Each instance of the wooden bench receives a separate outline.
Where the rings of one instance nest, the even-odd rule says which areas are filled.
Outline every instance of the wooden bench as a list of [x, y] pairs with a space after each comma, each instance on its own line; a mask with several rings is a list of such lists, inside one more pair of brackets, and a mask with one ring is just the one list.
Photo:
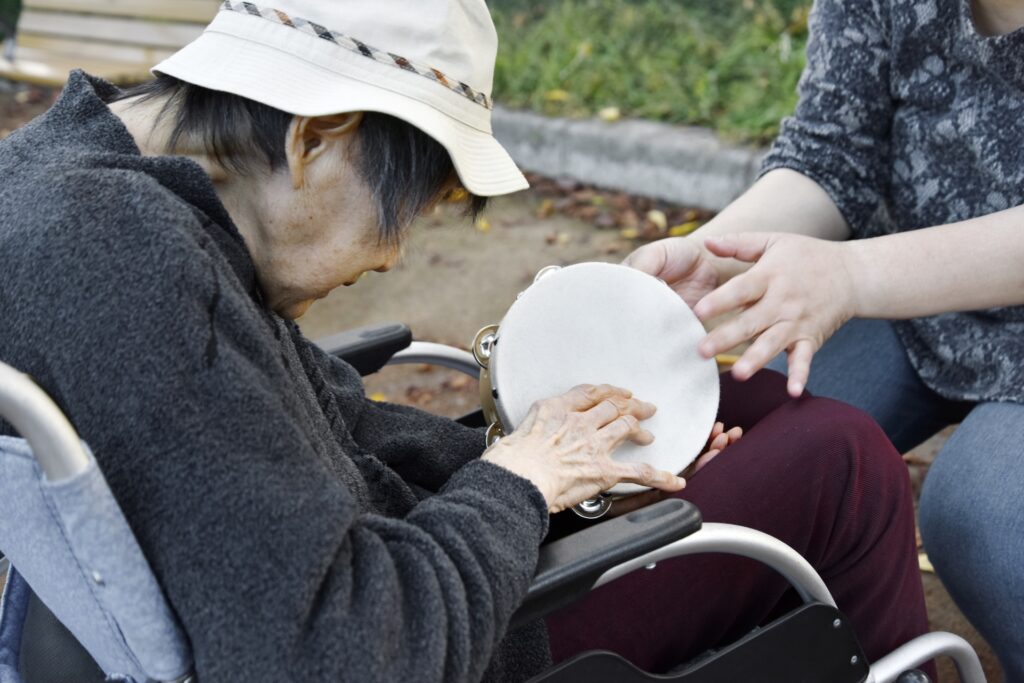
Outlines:
[[216, 13], [220, 4], [219, 0], [26, 0], [18, 27], [14, 62], [0, 58], [0, 78], [53, 86], [63, 85], [70, 71], [77, 68], [119, 84], [138, 83], [149, 79], [151, 67], [198, 36]]

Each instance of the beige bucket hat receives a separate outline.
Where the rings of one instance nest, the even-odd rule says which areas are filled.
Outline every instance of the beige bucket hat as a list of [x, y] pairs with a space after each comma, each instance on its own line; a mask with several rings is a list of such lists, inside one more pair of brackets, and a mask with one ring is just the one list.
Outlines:
[[529, 185], [504, 148], [493, 137], [491, 125], [493, 77], [498, 38], [484, 0], [267, 0], [268, 5], [227, 0], [200, 37], [152, 69], [195, 85], [239, 95], [295, 115], [316, 116], [355, 111], [375, 111], [395, 116], [419, 128], [448, 149], [465, 189], [479, 196], [495, 196], [525, 189]]

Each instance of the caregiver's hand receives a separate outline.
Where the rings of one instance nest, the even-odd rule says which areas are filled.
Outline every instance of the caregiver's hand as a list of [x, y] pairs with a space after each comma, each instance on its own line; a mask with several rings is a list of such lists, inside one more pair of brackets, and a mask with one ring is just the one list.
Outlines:
[[662, 279], [691, 307], [703, 297], [719, 285], [719, 274], [698, 242], [693, 239], [685, 237], [677, 237], [664, 239], [641, 246], [624, 259], [623, 264]]
[[646, 464], [617, 462], [610, 457], [613, 451], [627, 439], [641, 445], [652, 443], [654, 436], [639, 424], [655, 414], [655, 405], [633, 398], [629, 391], [607, 385], [580, 385], [563, 395], [536, 402], [517, 430], [488, 449], [482, 457], [533, 482], [543, 494], [551, 513], [562, 511], [622, 482], [635, 483], [667, 491], [676, 491], [685, 487], [685, 480], [671, 473], [657, 470]]
[[851, 274], [848, 252], [843, 243], [789, 234], [771, 233], [742, 233], [705, 239], [705, 245], [713, 254], [755, 264], [703, 298], [694, 306], [694, 312], [704, 321], [729, 312], [739, 311], [738, 315], [709, 333], [699, 345], [700, 353], [708, 358], [749, 340], [755, 340], [732, 368], [732, 375], [740, 380], [746, 380], [783, 350], [788, 352], [788, 393], [798, 397], [806, 385], [813, 355], [838, 328], [856, 312], [855, 282]]

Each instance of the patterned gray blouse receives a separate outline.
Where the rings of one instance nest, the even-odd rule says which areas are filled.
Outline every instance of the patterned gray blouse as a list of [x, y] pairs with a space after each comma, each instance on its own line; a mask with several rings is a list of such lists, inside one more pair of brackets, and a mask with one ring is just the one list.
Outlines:
[[[812, 14], [806, 68], [799, 86], [800, 99], [795, 115], [785, 121], [761, 172], [789, 167], [813, 179], [828, 192], [848, 222], [856, 239], [952, 223], [1024, 204], [1024, 29], [1000, 37], [983, 37], [974, 29], [969, 0], [817, 0]], [[925, 384], [951, 400], [1024, 402], [1024, 306], [949, 314], [894, 323], [912, 362]]]

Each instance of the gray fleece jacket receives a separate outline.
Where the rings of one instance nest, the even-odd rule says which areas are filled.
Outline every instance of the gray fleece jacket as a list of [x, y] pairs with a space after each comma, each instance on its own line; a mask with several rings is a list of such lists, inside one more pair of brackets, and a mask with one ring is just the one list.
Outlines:
[[92, 449], [191, 642], [200, 681], [519, 681], [535, 673], [549, 661], [546, 634], [539, 623], [506, 636], [508, 620], [526, 592], [548, 522], [545, 501], [531, 483], [478, 458], [484, 445], [480, 432], [410, 409], [369, 402], [354, 369], [324, 354], [263, 304], [248, 251], [202, 169], [180, 157], [142, 157], [126, 129], [105, 105], [117, 90], [76, 71], [53, 109], [0, 143], [0, 359], [32, 375], [63, 409]]

